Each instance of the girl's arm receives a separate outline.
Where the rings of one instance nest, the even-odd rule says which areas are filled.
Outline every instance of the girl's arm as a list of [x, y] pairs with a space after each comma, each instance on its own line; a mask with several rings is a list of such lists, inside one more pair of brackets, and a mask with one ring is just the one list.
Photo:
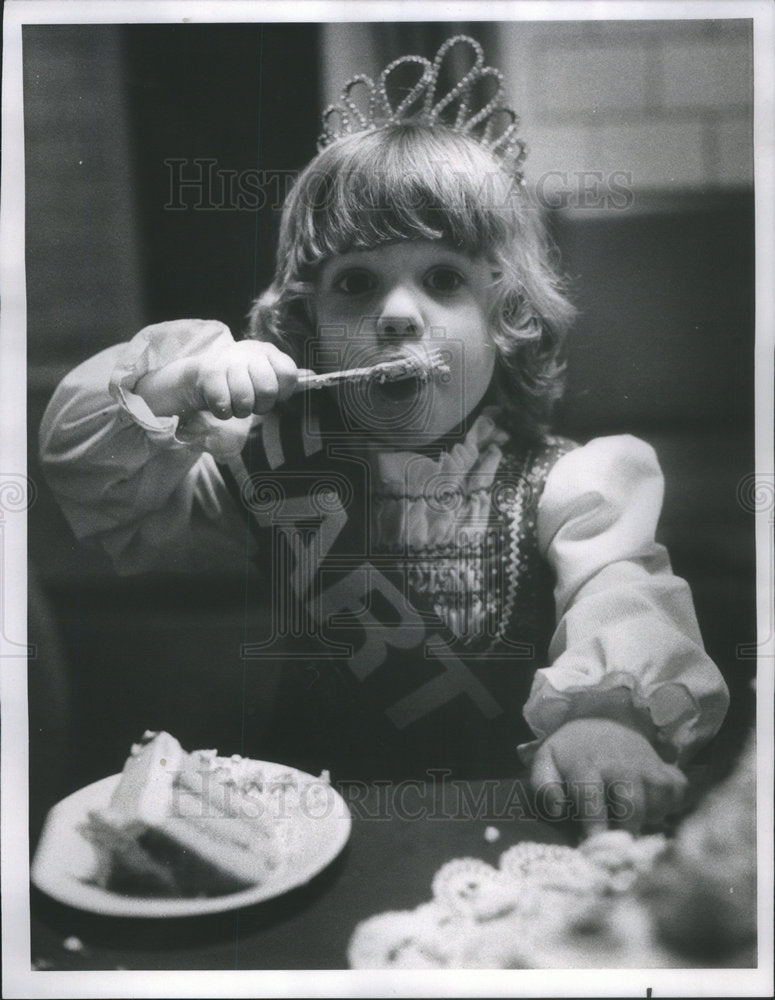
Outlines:
[[599, 439], [560, 458], [548, 478], [538, 513], [539, 545], [555, 571], [557, 628], [550, 647], [551, 666], [538, 671], [523, 714], [539, 740], [521, 749], [524, 758], [530, 761], [542, 742], [552, 737], [551, 753], [539, 761], [543, 773], [552, 772], [550, 756], [568, 756], [561, 729], [597, 748], [604, 759], [640, 754], [652, 785], [659, 784], [655, 763], [635, 747], [654, 746], [664, 761], [682, 763], [718, 730], [729, 706], [728, 689], [718, 669], [704, 651], [688, 584], [673, 575], [665, 548], [654, 540], [663, 497], [663, 478], [652, 448], [629, 435]]
[[136, 389], [139, 383], [213, 351], [227, 351], [236, 345], [227, 327], [215, 321], [184, 320], [147, 327], [126, 344], [107, 349], [79, 366], [60, 383], [46, 411], [40, 429], [41, 460], [45, 475], [78, 539], [97, 538], [122, 574], [156, 569], [229, 568], [233, 558], [244, 558], [244, 528], [218, 472], [215, 458], [225, 458], [242, 447], [251, 419], [218, 420], [210, 414], [190, 411], [183, 415], [156, 415]]

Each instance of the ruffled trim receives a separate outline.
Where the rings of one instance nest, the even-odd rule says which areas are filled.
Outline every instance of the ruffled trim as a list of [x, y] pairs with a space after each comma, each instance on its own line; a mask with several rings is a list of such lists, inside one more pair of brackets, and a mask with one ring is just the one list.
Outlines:
[[488, 519], [493, 481], [502, 458], [501, 447], [510, 437], [493, 419], [498, 410], [490, 406], [477, 417], [464, 439], [436, 459], [411, 452], [380, 452], [374, 461], [377, 479], [373, 500], [375, 541], [378, 548], [387, 551], [429, 552], [444, 547], [458, 548], [462, 545], [479, 543], [484, 536]]
[[537, 737], [535, 741], [517, 747], [522, 762], [529, 766], [543, 741], [565, 723], [574, 719], [599, 716], [624, 721], [631, 719], [633, 714], [655, 730], [656, 747], [665, 759], [680, 762], [687, 750], [697, 743], [696, 725], [701, 713], [700, 706], [685, 684], [666, 682], [646, 686], [637, 676], [621, 671], [607, 673], [594, 685], [571, 685], [560, 690], [552, 684], [544, 673], [539, 671], [536, 675], [532, 693], [523, 711], [526, 721]]
[[142, 377], [180, 358], [193, 357], [209, 349], [221, 340], [230, 345], [234, 341], [228, 326], [216, 320], [186, 319], [155, 324], [144, 328], [125, 346], [110, 377], [109, 391], [129, 419], [144, 429], [155, 444], [162, 446], [179, 445], [211, 453], [221, 461], [238, 454], [243, 447], [254, 418], [233, 418], [222, 422], [208, 413], [197, 413], [183, 421], [177, 416], [157, 417], [143, 399], [133, 391]]

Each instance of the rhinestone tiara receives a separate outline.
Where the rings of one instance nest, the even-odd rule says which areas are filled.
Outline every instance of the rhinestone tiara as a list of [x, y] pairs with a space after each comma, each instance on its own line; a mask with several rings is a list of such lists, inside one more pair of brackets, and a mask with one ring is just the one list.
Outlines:
[[[417, 55], [402, 56], [387, 65], [375, 82], [367, 75], [359, 74], [347, 81], [341, 93], [341, 105], [329, 105], [322, 114], [323, 131], [318, 140], [318, 152], [346, 135], [376, 131], [389, 125], [410, 122], [445, 128], [471, 137], [494, 155], [519, 183], [524, 183], [521, 166], [526, 154], [526, 146], [517, 135], [520, 120], [514, 111], [502, 103], [504, 94], [503, 74], [494, 67], [485, 66], [483, 49], [475, 39], [465, 35], [457, 35], [445, 40], [432, 61]], [[462, 73], [449, 54], [457, 46], [466, 46], [473, 57], [473, 63]], [[413, 82], [399, 86], [395, 80], [409, 67], [415, 78]], [[445, 90], [440, 84], [441, 76], [451, 74], [458, 81]]]

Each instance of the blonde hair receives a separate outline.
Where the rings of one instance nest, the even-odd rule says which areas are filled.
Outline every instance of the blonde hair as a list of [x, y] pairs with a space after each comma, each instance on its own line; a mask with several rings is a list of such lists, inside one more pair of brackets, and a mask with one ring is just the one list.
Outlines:
[[304, 343], [315, 334], [314, 280], [317, 269], [327, 258], [400, 240], [438, 240], [473, 257], [489, 261], [497, 275], [490, 331], [498, 353], [495, 380], [496, 395], [510, 429], [525, 440], [539, 439], [546, 431], [553, 403], [562, 392], [561, 346], [575, 311], [565, 297], [563, 283], [551, 260], [551, 251], [536, 210], [523, 189], [511, 180], [490, 153], [472, 139], [444, 127], [403, 123], [341, 138], [323, 150], [299, 176], [284, 205], [273, 283], [250, 310], [248, 336], [273, 342], [301, 363]]

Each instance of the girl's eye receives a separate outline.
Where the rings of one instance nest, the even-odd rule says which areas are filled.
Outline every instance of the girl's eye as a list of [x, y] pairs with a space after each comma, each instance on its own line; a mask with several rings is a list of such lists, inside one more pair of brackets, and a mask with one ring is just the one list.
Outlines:
[[455, 292], [461, 287], [464, 282], [463, 277], [455, 270], [449, 267], [443, 266], [435, 268], [428, 273], [425, 278], [425, 283], [433, 292], [445, 294], [449, 294]]
[[359, 295], [373, 290], [376, 286], [376, 279], [369, 271], [357, 269], [353, 269], [345, 272], [336, 278], [334, 282], [334, 288], [339, 291], [347, 295]]

